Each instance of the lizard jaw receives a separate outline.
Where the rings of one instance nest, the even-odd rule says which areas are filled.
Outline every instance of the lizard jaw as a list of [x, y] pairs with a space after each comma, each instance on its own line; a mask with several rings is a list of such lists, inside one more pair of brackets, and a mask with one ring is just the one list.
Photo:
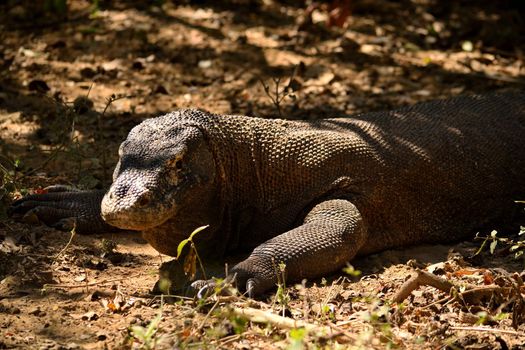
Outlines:
[[153, 228], [161, 225], [174, 215], [172, 210], [168, 212], [162, 208], [153, 208], [149, 206], [141, 205], [140, 201], [136, 201], [132, 203], [124, 203], [120, 200], [117, 202], [112, 194], [111, 195], [111, 189], [104, 197], [101, 204], [101, 215], [105, 222], [113, 226], [123, 229], [141, 231]]

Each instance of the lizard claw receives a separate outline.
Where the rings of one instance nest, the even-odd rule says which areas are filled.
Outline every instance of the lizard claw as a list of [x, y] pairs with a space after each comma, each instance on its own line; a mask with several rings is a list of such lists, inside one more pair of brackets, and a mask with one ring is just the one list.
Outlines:
[[54, 228], [61, 231], [70, 231], [77, 227], [77, 219], [73, 217], [69, 217], [67, 218], [63, 218], [56, 222], [50, 226]]
[[198, 280], [191, 283], [191, 289], [192, 287], [194, 291], [197, 291], [196, 296], [199, 299], [203, 299], [210, 295], [216, 286], [216, 282], [213, 280]]
[[256, 290], [257, 283], [255, 279], [253, 278], [251, 278], [247, 280], [246, 285], [246, 292], [249, 298], [253, 299], [255, 295], [254, 291]]
[[236, 284], [236, 274], [225, 277], [225, 279], [221, 281], [217, 281], [216, 279], [202, 280], [198, 280], [191, 283], [192, 290], [197, 291], [196, 295], [198, 299], [202, 299], [208, 296], [215, 291], [219, 295], [233, 295], [236, 293], [234, 288], [229, 288]]

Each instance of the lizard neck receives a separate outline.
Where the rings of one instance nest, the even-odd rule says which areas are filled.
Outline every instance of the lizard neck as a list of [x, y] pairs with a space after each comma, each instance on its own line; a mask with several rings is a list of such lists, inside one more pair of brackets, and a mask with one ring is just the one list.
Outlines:
[[214, 120], [216, 134], [213, 138], [218, 142], [214, 149], [220, 175], [220, 180], [225, 196], [224, 201], [236, 208], [246, 209], [251, 207], [264, 208], [271, 200], [271, 193], [276, 189], [269, 189], [264, 182], [264, 178], [270, 167], [274, 167], [279, 160], [274, 158], [271, 162], [269, 156], [271, 146], [275, 140], [285, 133], [285, 128], [288, 122], [281, 120], [270, 120], [241, 116], [222, 116]]

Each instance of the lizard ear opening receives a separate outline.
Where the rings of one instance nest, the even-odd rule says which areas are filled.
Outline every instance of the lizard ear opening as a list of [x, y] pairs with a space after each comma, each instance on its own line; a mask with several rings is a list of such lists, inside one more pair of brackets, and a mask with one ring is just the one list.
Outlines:
[[175, 171], [179, 171], [183, 169], [184, 165], [183, 155], [180, 154], [175, 157], [169, 160], [168, 159], [167, 165], [168, 167], [177, 170]]

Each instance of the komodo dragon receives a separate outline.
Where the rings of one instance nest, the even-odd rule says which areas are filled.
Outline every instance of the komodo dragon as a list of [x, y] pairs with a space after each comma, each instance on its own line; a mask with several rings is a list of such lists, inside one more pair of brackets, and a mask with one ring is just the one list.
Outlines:
[[352, 117], [311, 121], [271, 120], [241, 116], [222, 116], [195, 109], [184, 109], [145, 121], [133, 128], [119, 150], [120, 159], [113, 174], [113, 183], [107, 192], [95, 191], [68, 192], [62, 187], [51, 187], [50, 193], [28, 196], [14, 203], [12, 210], [20, 215], [31, 211], [49, 225], [63, 228], [71, 217], [76, 218], [78, 232], [102, 232], [110, 227], [142, 231], [146, 240], [160, 252], [174, 256], [179, 242], [198, 226], [209, 224], [211, 228], [199, 234], [198, 251], [201, 256], [227, 256], [236, 252], [252, 252], [247, 258], [230, 269], [239, 286], [253, 296], [271, 288], [276, 282], [275, 264], [284, 261], [288, 280], [316, 277], [336, 271], [355, 256], [422, 242], [448, 242], [467, 237], [483, 227], [504, 219], [513, 209], [514, 199], [525, 198], [525, 92], [509, 92], [454, 98], [423, 103], [393, 111], [359, 114]]

